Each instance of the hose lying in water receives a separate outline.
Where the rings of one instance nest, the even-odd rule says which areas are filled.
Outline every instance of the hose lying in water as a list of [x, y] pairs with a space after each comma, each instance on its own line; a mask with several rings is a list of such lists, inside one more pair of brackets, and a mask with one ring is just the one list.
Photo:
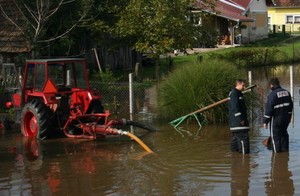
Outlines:
[[147, 124], [141, 123], [142, 122], [137, 122], [125, 119], [122, 119], [123, 124], [128, 125], [130, 125], [145, 129], [146, 130], [151, 131], [155, 132], [153, 131], [158, 131], [158, 129], [154, 127]]
[[134, 140], [139, 144], [149, 153], [154, 153], [149, 147], [136, 136], [133, 134], [129, 132], [123, 131], [119, 131], [119, 134], [122, 135], [126, 135]]

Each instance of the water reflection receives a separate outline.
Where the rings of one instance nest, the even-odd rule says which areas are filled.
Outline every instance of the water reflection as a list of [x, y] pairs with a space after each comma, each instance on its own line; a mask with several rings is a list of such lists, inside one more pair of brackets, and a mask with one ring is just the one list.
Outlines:
[[231, 194], [232, 196], [241, 195], [248, 195], [249, 190], [250, 166], [250, 156], [249, 154], [243, 155], [236, 153], [232, 153], [231, 174]]
[[[19, 129], [13, 133], [0, 131], [0, 195], [117, 195], [267, 195], [300, 195], [300, 169], [299, 164], [300, 158], [299, 154], [300, 144], [299, 120], [300, 110], [299, 92], [300, 77], [294, 79], [296, 88], [295, 99], [295, 122], [289, 129], [291, 142], [290, 153], [280, 153], [272, 155], [272, 151], [267, 150], [260, 142], [270, 134], [267, 130], [254, 127], [250, 133], [250, 142], [251, 154], [245, 156], [237, 153], [231, 153], [229, 148], [231, 135], [227, 124], [219, 125], [205, 124], [200, 131], [197, 123], [192, 124], [182, 123], [182, 130], [175, 130], [168, 122], [156, 123], [156, 115], [151, 104], [145, 104], [143, 98], [140, 102], [141, 107], [137, 107], [138, 115], [138, 121], [147, 122], [158, 128], [159, 132], [145, 134], [141, 138], [157, 155], [149, 155], [136, 143], [128, 138], [99, 141], [76, 140], [63, 138], [45, 141], [27, 140], [21, 136]], [[253, 73], [253, 83], [259, 84], [255, 90], [260, 94], [259, 103], [263, 106], [268, 90], [267, 80], [260, 69], [256, 69]], [[276, 74], [282, 82], [283, 87], [289, 89], [289, 72], [277, 69], [272, 75]], [[258, 119], [263, 114], [263, 107], [257, 110]], [[154, 101], [156, 95], [149, 94], [149, 102]], [[300, 69], [294, 72], [296, 76], [300, 74]], [[258, 125], [261, 125], [261, 119], [258, 120]], [[139, 130], [134, 130], [139, 134]]]
[[[44, 141], [37, 140], [34, 138], [26, 138], [16, 133], [12, 138], [1, 139], [0, 146], [0, 156], [1, 160], [0, 167], [0, 195], [52, 195], [58, 192], [62, 195], [78, 195], [76, 190], [80, 192], [80, 195], [88, 195], [94, 185], [86, 182], [92, 182], [99, 178], [102, 183], [96, 187], [103, 186], [106, 188], [113, 184], [111, 176], [112, 168], [117, 168], [115, 164], [124, 162], [128, 159], [137, 161], [146, 157], [145, 153], [138, 145], [126, 138], [117, 138], [110, 142], [83, 140], [75, 140], [66, 138]], [[125, 175], [121, 169], [115, 174], [116, 178]], [[4, 154], [4, 147], [2, 150], [2, 144], [6, 145]]]
[[295, 188], [294, 187], [294, 183], [291, 177], [292, 177], [292, 173], [289, 169], [288, 163], [289, 161], [289, 154], [288, 152], [284, 152], [282, 153], [273, 153], [271, 162], [270, 173], [268, 177], [267, 175], [267, 180], [265, 183], [265, 193], [268, 195], [284, 195], [286, 196], [290, 195], [294, 195]]

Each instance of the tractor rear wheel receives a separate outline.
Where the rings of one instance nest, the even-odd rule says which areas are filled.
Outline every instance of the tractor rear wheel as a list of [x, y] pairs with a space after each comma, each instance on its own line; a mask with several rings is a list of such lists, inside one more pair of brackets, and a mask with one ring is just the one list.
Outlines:
[[42, 101], [35, 99], [24, 105], [22, 112], [21, 118], [21, 128], [22, 134], [26, 137], [35, 137], [39, 139], [44, 139], [50, 136], [51, 131], [54, 131], [52, 130], [53, 120], [53, 113], [50, 108], [45, 105]]

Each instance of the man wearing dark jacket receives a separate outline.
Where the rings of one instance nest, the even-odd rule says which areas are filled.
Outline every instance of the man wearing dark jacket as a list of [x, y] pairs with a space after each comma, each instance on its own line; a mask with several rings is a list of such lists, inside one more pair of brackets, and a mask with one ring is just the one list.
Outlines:
[[269, 82], [270, 87], [272, 91], [267, 98], [267, 102], [265, 110], [263, 122], [263, 126], [267, 129], [270, 123], [270, 137], [273, 151], [276, 153], [290, 150], [289, 149], [289, 136], [287, 130], [287, 128], [291, 120], [293, 108], [293, 102], [290, 93], [286, 90], [281, 87], [278, 78], [272, 78]]
[[229, 124], [231, 132], [232, 132], [231, 149], [232, 152], [239, 152], [244, 154], [248, 154], [250, 152], [249, 145], [249, 137], [248, 133], [249, 129], [249, 124], [247, 116], [247, 110], [243, 94], [242, 92], [245, 88], [246, 81], [239, 79], [235, 81], [235, 87], [233, 88], [229, 94], [229, 101], [228, 105], [229, 113]]

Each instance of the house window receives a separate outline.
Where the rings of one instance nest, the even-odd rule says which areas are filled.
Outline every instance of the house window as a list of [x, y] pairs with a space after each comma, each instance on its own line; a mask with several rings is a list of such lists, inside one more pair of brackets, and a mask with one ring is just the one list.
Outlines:
[[294, 23], [300, 23], [300, 16], [295, 16], [294, 19]]
[[287, 15], [286, 18], [286, 24], [300, 23], [300, 15]]
[[289, 15], [287, 16], [286, 17], [286, 23], [293, 23], [293, 16]]

